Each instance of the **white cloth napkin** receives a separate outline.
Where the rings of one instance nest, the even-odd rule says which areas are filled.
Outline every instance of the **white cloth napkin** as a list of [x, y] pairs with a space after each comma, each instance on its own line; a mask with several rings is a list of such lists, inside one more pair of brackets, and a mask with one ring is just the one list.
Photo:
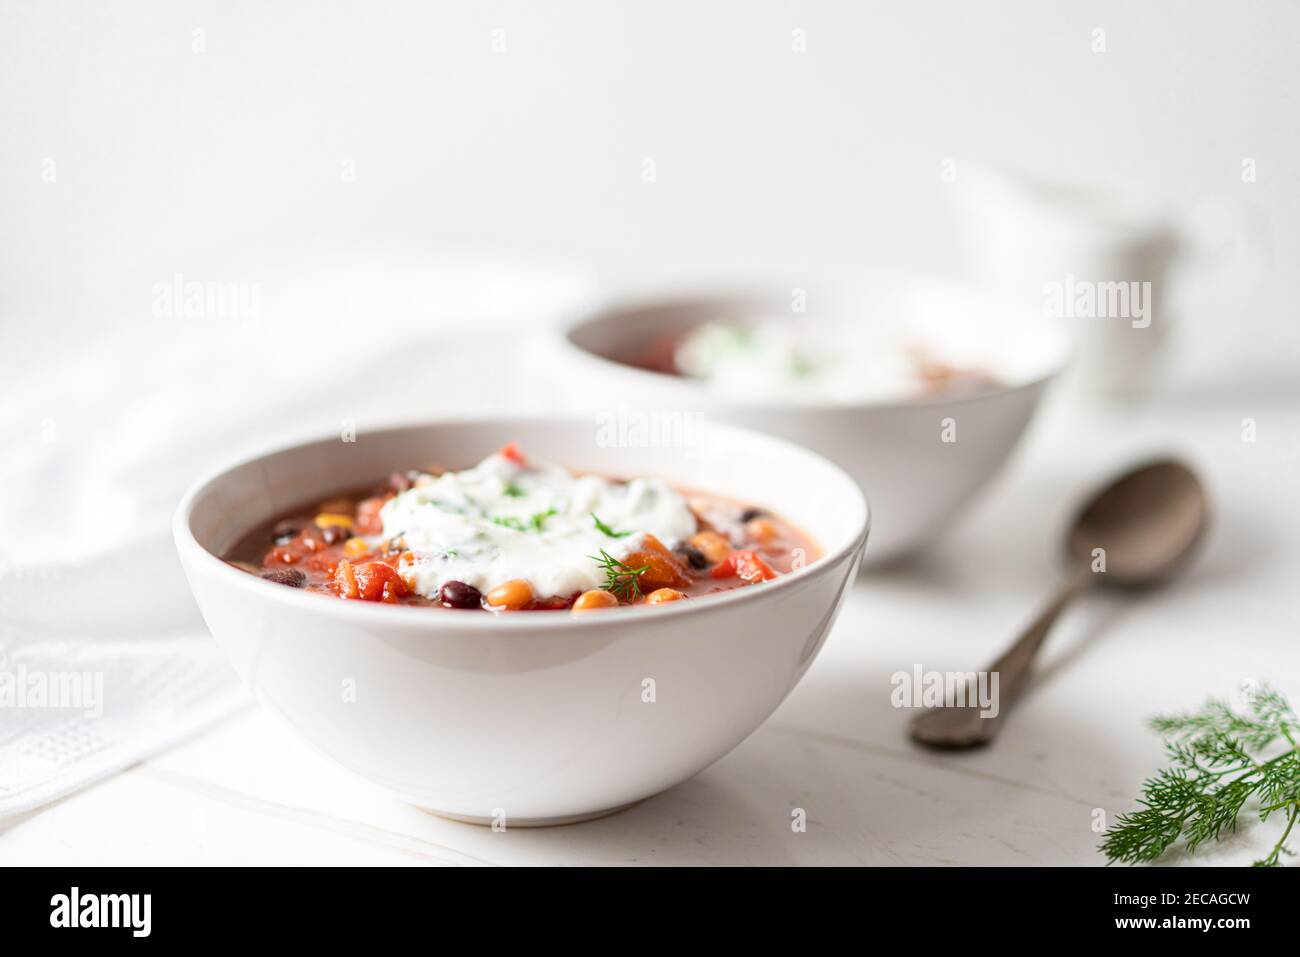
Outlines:
[[573, 270], [453, 256], [343, 252], [302, 267], [257, 270], [230, 287], [228, 277], [161, 276], [107, 313], [102, 328], [73, 336], [48, 328], [54, 347], [41, 349], [42, 329], [19, 328], [16, 317], [5, 317], [0, 383], [0, 817], [33, 809], [155, 753], [219, 719], [246, 699], [237, 679], [206, 632], [177, 562], [170, 536], [170, 516], [183, 491], [205, 473], [281, 441], [340, 431], [346, 419], [358, 429], [457, 411], [546, 410], [544, 388], [516, 358], [555, 318], [595, 301], [587, 276]]

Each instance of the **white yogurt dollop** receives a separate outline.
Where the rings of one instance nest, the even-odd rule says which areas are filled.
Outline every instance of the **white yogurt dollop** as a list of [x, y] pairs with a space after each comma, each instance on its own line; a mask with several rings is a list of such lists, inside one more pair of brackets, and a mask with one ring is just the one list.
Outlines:
[[[523, 464], [496, 452], [471, 469], [422, 478], [415, 487], [389, 500], [380, 513], [386, 539], [400, 536], [415, 558], [400, 569], [419, 595], [434, 599], [443, 583], [456, 579], [484, 592], [514, 578], [528, 581], [539, 598], [563, 596], [602, 586], [605, 573], [592, 557], [603, 551], [620, 561], [637, 549], [648, 532], [670, 548], [696, 532], [697, 520], [683, 497], [662, 480], [639, 478], [623, 483], [589, 475], [576, 477], [556, 466], [531, 460]], [[601, 531], [596, 518], [612, 533]]]
[[710, 321], [694, 328], [680, 341], [674, 358], [679, 372], [704, 381], [710, 389], [729, 398], [799, 403], [889, 401], [911, 398], [923, 389], [915, 345], [889, 332], [789, 320], [761, 320], [750, 325]]

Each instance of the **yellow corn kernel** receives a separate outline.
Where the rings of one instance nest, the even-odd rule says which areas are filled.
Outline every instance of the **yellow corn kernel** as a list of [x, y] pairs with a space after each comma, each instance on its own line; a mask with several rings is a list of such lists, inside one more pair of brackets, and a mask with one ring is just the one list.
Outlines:
[[351, 528], [353, 524], [353, 517], [343, 514], [323, 512], [315, 516], [314, 524], [321, 528], [336, 526], [347, 528]]
[[344, 544], [343, 551], [347, 557], [353, 559], [358, 558], [366, 554], [371, 550], [369, 543], [363, 538], [355, 537], [350, 539]]

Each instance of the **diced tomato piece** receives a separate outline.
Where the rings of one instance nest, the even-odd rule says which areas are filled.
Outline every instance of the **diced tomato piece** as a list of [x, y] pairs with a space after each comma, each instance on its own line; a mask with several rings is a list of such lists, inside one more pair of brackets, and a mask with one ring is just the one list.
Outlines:
[[359, 593], [353, 565], [347, 561], [341, 561], [337, 567], [330, 585], [339, 597], [347, 599], [355, 599], [359, 597]]
[[526, 464], [525, 458], [519, 450], [517, 443], [512, 441], [508, 443], [500, 449], [499, 454], [508, 460], [522, 466]]
[[390, 564], [373, 560], [356, 566], [355, 573], [361, 599], [372, 601], [389, 600], [406, 595], [408, 590], [405, 582]]
[[776, 578], [776, 573], [751, 549], [741, 549], [734, 551], [711, 571], [711, 577], [718, 579], [736, 577], [751, 584], [755, 584]]
[[377, 535], [382, 533], [383, 525], [379, 513], [382, 508], [394, 495], [389, 494], [364, 499], [357, 506], [353, 529], [354, 533], [358, 535]]
[[333, 577], [333, 588], [342, 598], [372, 601], [394, 601], [407, 595], [409, 590], [405, 582], [394, 568], [385, 562], [375, 561], [356, 564], [340, 561]]
[[328, 553], [317, 553], [306, 557], [302, 563], [302, 567], [316, 571], [321, 571], [333, 577], [339, 557], [335, 552], [335, 549]]
[[301, 556], [297, 551], [286, 545], [277, 546], [269, 553], [264, 561], [264, 564], [269, 564], [273, 562], [281, 562], [285, 564], [293, 564], [299, 561]]

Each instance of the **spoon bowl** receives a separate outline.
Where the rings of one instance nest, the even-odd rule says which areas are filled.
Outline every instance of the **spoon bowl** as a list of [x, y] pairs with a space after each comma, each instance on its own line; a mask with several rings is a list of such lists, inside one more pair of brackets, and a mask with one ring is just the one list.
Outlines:
[[1131, 470], [1098, 492], [1078, 513], [1068, 538], [1067, 551], [1074, 562], [1083, 563], [1099, 572], [1097, 583], [1132, 588], [1150, 587], [1169, 578], [1185, 564], [1202, 537], [1208, 518], [1208, 498], [1196, 474], [1187, 466], [1175, 460], [1160, 460]]

